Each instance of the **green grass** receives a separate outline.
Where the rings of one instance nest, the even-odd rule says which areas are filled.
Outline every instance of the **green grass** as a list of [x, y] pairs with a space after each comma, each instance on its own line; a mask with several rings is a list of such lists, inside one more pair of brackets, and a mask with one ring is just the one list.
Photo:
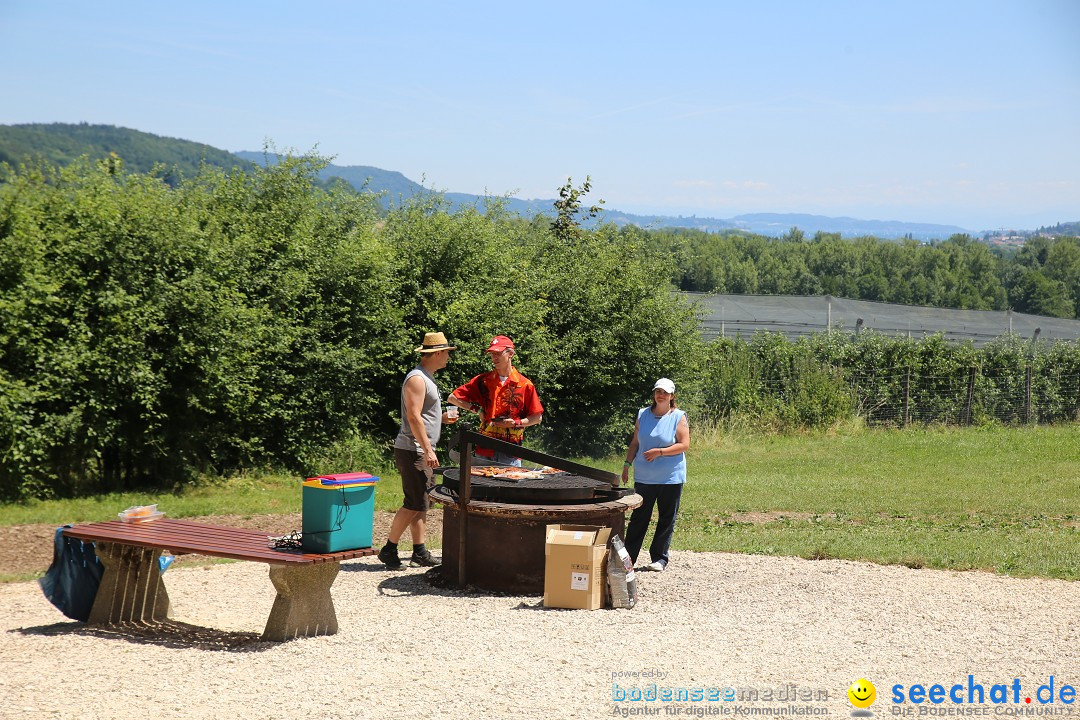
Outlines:
[[[117, 513], [131, 506], [156, 503], [170, 517], [177, 518], [227, 514], [246, 515], [292, 513], [301, 511], [301, 477], [267, 473], [253, 473], [231, 478], [215, 480], [177, 492], [150, 492], [112, 493], [77, 499], [52, 500], [0, 505], [0, 525], [91, 522], [115, 519]], [[375, 494], [375, 508], [382, 510], [393, 510], [400, 506], [402, 498], [399, 479], [395, 470], [383, 468], [371, 470], [381, 478]]]
[[[696, 429], [689, 457], [689, 475], [675, 537], [675, 549], [853, 559], [918, 567], [988, 570], [1011, 575], [1080, 579], [1080, 424], [1062, 427], [882, 430], [855, 429], [793, 435], [771, 435]], [[109, 519], [127, 506], [155, 502], [172, 517], [299, 512], [300, 506], [299, 478], [253, 474], [207, 484], [178, 494], [137, 493], [0, 506], [0, 524], [85, 522]], [[394, 470], [383, 467], [375, 501], [377, 509], [394, 510], [401, 504], [400, 484]], [[621, 456], [596, 463], [612, 471], [621, 467]]]
[[685, 549], [850, 559], [921, 567], [988, 570], [1012, 575], [1080, 579], [1080, 425], [1058, 427], [871, 431], [801, 435], [712, 437], [696, 445], [688, 458], [689, 476], [676, 532], [675, 547]]

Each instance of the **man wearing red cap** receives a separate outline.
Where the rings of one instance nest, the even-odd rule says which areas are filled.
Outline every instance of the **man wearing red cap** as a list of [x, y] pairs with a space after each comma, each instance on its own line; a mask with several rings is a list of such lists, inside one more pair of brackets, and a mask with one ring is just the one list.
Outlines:
[[[448, 398], [448, 402], [461, 408], [479, 413], [481, 421], [479, 432], [493, 438], [519, 445], [523, 442], [523, 428], [541, 423], [544, 411], [532, 382], [513, 367], [512, 360], [515, 354], [514, 344], [509, 337], [500, 335], [493, 338], [486, 350], [495, 366], [493, 370], [475, 377], [455, 390]], [[482, 448], [477, 448], [476, 455], [517, 466], [521, 466], [521, 459]]]

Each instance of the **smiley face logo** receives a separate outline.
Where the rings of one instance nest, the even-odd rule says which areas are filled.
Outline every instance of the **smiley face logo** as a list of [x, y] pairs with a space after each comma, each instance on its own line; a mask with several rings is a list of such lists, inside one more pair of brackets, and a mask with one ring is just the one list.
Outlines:
[[848, 690], [848, 698], [852, 705], [858, 708], [864, 709], [873, 704], [876, 699], [876, 689], [874, 685], [863, 677], [852, 683]]

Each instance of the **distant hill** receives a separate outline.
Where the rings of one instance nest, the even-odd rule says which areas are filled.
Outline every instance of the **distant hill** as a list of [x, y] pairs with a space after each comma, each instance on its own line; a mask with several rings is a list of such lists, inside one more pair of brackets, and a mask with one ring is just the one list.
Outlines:
[[[171, 183], [183, 176], [195, 176], [201, 163], [228, 169], [266, 163], [267, 157], [263, 152], [246, 151], [231, 153], [205, 144], [107, 125], [49, 123], [0, 126], [0, 161], [15, 165], [35, 156], [55, 165], [65, 165], [80, 156], [103, 157], [112, 152], [121, 157], [129, 170], [148, 173], [157, 163], [165, 166], [164, 178]], [[606, 207], [593, 224], [610, 222], [620, 226], [631, 224], [650, 229], [685, 228], [714, 232], [737, 230], [772, 236], [783, 235], [796, 226], [809, 237], [819, 231], [851, 236], [871, 235], [882, 238], [942, 239], [967, 230], [956, 226], [871, 220], [802, 214], [761, 213], [740, 215], [730, 219], [690, 216], [638, 215]], [[384, 204], [398, 203], [419, 193], [434, 192], [400, 173], [371, 166], [341, 166], [330, 164], [319, 176], [323, 182], [339, 177], [356, 189], [384, 194]], [[499, 198], [508, 211], [528, 218], [539, 214], [554, 215], [554, 199]], [[452, 209], [473, 205], [484, 212], [487, 200], [484, 196], [454, 192], [442, 192]], [[1051, 229], [1062, 234], [1076, 234], [1076, 228], [1068, 232], [1069, 223]]]
[[[319, 174], [321, 179], [336, 177], [343, 179], [358, 190], [367, 189], [373, 192], [385, 192], [392, 200], [401, 197], [410, 197], [424, 190], [423, 186], [407, 178], [399, 172], [385, 170], [370, 166], [354, 166], [342, 167], [331, 164]], [[234, 153], [235, 156], [259, 165], [273, 164], [277, 163], [277, 156], [258, 151], [241, 151]]]
[[226, 151], [204, 144], [186, 140], [165, 137], [126, 128], [104, 125], [51, 123], [47, 124], [0, 125], [0, 162], [6, 162], [14, 166], [29, 159], [40, 158], [53, 165], [63, 166], [83, 155], [94, 157], [105, 157], [111, 152], [119, 156], [129, 170], [146, 173], [159, 163], [167, 167], [163, 177], [170, 183], [177, 181], [180, 175], [191, 177], [197, 173], [201, 162], [228, 170], [234, 167], [250, 167], [249, 163]]
[[[357, 189], [384, 194], [384, 204], [398, 203], [419, 193], [432, 193], [437, 192], [407, 178], [399, 172], [386, 170], [372, 166], [340, 166], [331, 164], [319, 173], [320, 179], [341, 178]], [[524, 217], [532, 217], [538, 213], [553, 214], [553, 200], [522, 200], [515, 198], [504, 199], [508, 210]], [[475, 206], [483, 212], [486, 207], [486, 197], [477, 195], [452, 192], [441, 192], [452, 208]], [[269, 161], [272, 165], [278, 158], [256, 151], [239, 151], [234, 154], [238, 157], [262, 165]]]
[[[341, 166], [330, 164], [320, 174], [320, 179], [341, 178], [358, 190], [364, 190], [375, 193], [385, 193], [383, 200], [384, 204], [398, 203], [420, 193], [431, 193], [435, 191], [409, 179], [399, 172], [386, 170], [372, 166]], [[645, 228], [672, 227], [691, 228], [714, 232], [719, 230], [735, 228], [731, 222], [709, 218], [689, 218], [653, 215], [639, 215], [604, 209], [598, 217], [587, 224], [595, 225], [608, 222], [621, 226], [632, 224]], [[528, 200], [500, 197], [508, 211], [529, 218], [539, 214], [555, 216], [554, 199], [534, 199]], [[481, 195], [453, 192], [441, 192], [451, 208], [476, 207], [482, 212], [486, 210], [487, 198]], [[276, 158], [257, 151], [237, 151], [235, 156], [262, 165], [276, 162]]]
[[630, 224], [649, 229], [666, 228], [678, 228], [693, 229], [708, 232], [719, 232], [738, 229], [734, 221], [708, 217], [685, 216], [638, 215], [611, 209], [602, 211], [602, 222], [612, 222], [619, 226]]
[[[871, 220], [803, 214], [786, 214], [764, 213], [740, 215], [730, 219], [690, 216], [639, 215], [606, 208], [590, 224], [613, 223], [619, 227], [630, 224], [649, 229], [670, 228], [685, 228], [711, 232], [738, 230], [778, 237], [797, 227], [809, 236], [819, 231], [851, 236], [874, 236], [882, 238], [910, 237], [921, 240], [938, 239], [969, 232], [958, 226]], [[358, 189], [387, 193], [383, 202], [398, 202], [417, 193], [434, 191], [410, 180], [400, 173], [369, 166], [339, 166], [331, 164], [319, 176], [324, 179], [340, 177]], [[539, 199], [525, 200], [510, 198], [503, 200], [508, 210], [524, 217], [532, 217], [537, 214], [554, 215], [554, 199]], [[483, 211], [486, 206], [486, 197], [477, 195], [444, 191], [444, 196], [453, 208], [472, 205]], [[267, 159], [262, 152], [240, 151], [237, 156], [261, 164]]]
[[804, 214], [758, 213], [739, 215], [731, 219], [735, 227], [759, 234], [777, 236], [797, 227], [809, 236], [817, 232], [838, 233], [845, 236], [875, 236], [881, 238], [899, 238], [907, 236], [923, 240], [948, 237], [955, 234], [963, 234], [971, 231], [957, 226], [894, 221], [865, 220], [846, 217], [834, 217]]

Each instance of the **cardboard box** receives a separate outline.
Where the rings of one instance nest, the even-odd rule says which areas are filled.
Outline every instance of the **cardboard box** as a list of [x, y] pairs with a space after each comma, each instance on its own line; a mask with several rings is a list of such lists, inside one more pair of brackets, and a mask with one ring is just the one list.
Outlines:
[[609, 527], [597, 526], [552, 524], [546, 527], [544, 597], [544, 607], [570, 608], [595, 610], [603, 606], [605, 579], [604, 563], [607, 555], [607, 544], [611, 531]]

